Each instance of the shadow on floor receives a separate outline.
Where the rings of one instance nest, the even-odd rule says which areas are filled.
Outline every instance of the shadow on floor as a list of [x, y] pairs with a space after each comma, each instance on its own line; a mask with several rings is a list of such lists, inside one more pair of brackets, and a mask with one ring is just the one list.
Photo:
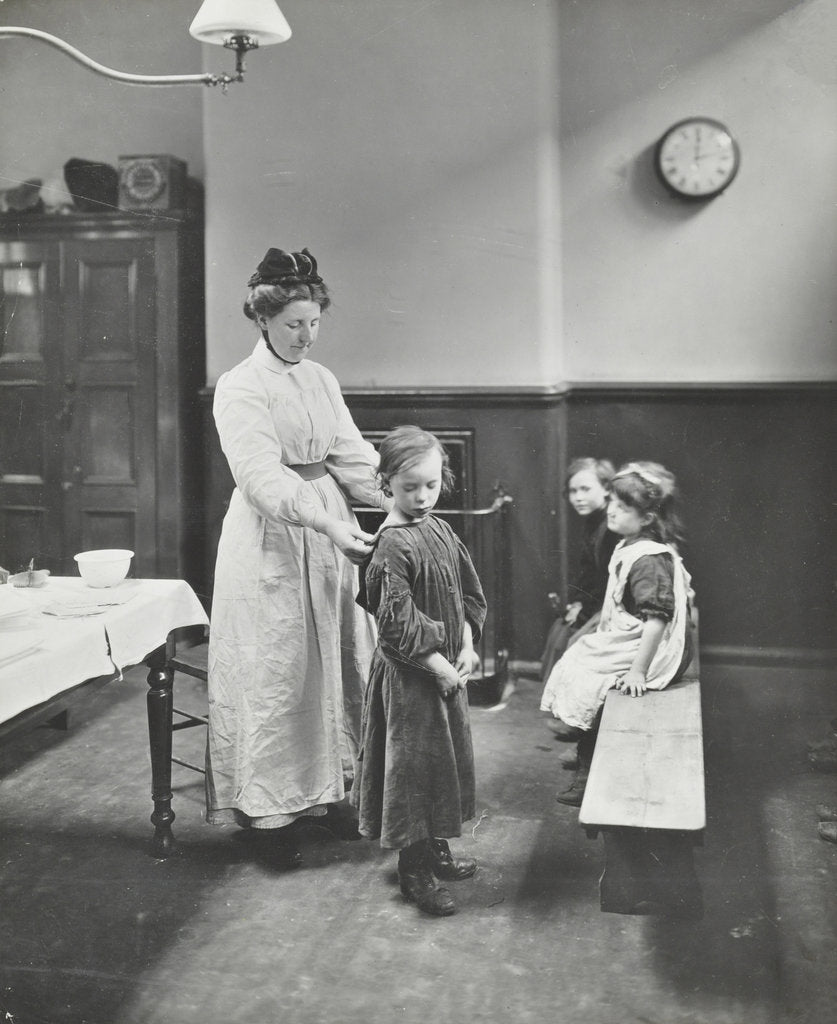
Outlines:
[[[231, 830], [204, 825], [202, 777], [175, 767], [173, 778], [177, 855], [164, 862], [149, 856], [152, 826], [143, 674], [103, 691], [76, 712], [66, 735], [39, 730], [6, 745], [0, 777], [0, 1008], [20, 1024], [257, 1024], [281, 1020], [294, 1024], [425, 1024], [428, 1019], [603, 1024], [798, 1024], [828, 1020], [833, 998], [835, 848], [816, 840], [810, 812], [837, 779], [808, 772], [801, 749], [822, 732], [819, 720], [831, 695], [826, 682], [737, 674], [716, 669], [705, 672], [708, 830], [695, 858], [707, 905], [703, 920], [692, 923], [604, 914], [597, 909], [602, 843], [587, 839], [573, 810], [553, 801], [568, 776], [557, 764], [561, 749], [539, 720], [537, 683], [521, 679], [505, 705], [472, 709], [478, 776], [477, 816], [454, 846], [481, 863], [475, 879], [455, 885], [459, 913], [445, 920], [425, 918], [399, 897], [393, 854], [370, 842], [310, 842], [302, 869], [283, 875], [268, 871]], [[180, 754], [201, 763], [203, 730], [190, 730], [175, 738]], [[203, 693], [178, 682], [178, 703], [199, 711]]]

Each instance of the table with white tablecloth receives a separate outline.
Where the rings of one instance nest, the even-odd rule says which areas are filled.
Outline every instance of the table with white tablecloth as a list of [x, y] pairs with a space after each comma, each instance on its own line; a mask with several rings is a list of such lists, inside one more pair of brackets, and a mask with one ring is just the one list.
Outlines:
[[0, 587], [0, 736], [43, 719], [51, 710], [60, 709], [63, 698], [87, 685], [121, 681], [123, 669], [143, 663], [149, 667], [147, 701], [154, 809], [151, 819], [155, 826], [154, 852], [163, 857], [171, 850], [171, 738], [173, 698], [171, 660], [175, 653], [173, 632], [186, 627], [208, 625], [207, 614], [191, 587], [183, 580], [129, 579], [112, 588], [90, 588], [80, 578], [50, 577], [44, 586], [33, 588], [13, 588], [8, 584]]

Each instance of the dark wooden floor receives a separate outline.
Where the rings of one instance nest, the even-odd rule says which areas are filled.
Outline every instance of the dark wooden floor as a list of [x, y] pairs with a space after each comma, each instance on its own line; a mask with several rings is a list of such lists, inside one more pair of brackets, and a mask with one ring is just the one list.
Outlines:
[[[602, 848], [577, 826], [577, 812], [553, 801], [566, 779], [557, 762], [561, 749], [538, 717], [539, 685], [523, 678], [504, 706], [472, 709], [478, 764], [478, 816], [457, 846], [481, 862], [475, 879], [456, 884], [459, 912], [448, 920], [423, 917], [397, 894], [393, 857], [370, 843], [319, 842], [306, 847], [306, 867], [289, 875], [273, 874], [253, 860], [235, 832], [203, 824], [201, 778], [175, 767], [178, 856], [161, 863], [148, 855], [151, 830], [144, 673], [136, 670], [77, 709], [67, 733], [41, 729], [4, 744], [0, 767], [0, 1018], [20, 1024], [316, 1024], [381, 1024], [446, 1021], [593, 1024], [822, 1024], [835, 1018], [837, 1002], [837, 847], [817, 838], [814, 806], [837, 801], [837, 776], [809, 771], [805, 742], [828, 736], [828, 720], [837, 713], [837, 692], [830, 672], [715, 667], [703, 668], [709, 826], [696, 865], [704, 888], [705, 916], [699, 923], [604, 914], [597, 907]], [[200, 761], [202, 740], [195, 729], [176, 738], [182, 752]], [[201, 708], [197, 683], [178, 679], [181, 703]]]

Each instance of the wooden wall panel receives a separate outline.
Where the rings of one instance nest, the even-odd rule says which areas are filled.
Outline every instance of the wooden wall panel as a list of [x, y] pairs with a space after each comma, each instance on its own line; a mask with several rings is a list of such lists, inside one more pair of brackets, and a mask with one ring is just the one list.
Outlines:
[[702, 642], [708, 646], [758, 650], [790, 648], [805, 651], [837, 648], [835, 629], [835, 588], [837, 581], [834, 448], [837, 437], [836, 386], [815, 387], [769, 386], [746, 389], [660, 388], [574, 389], [570, 398], [569, 420], [572, 448], [595, 450], [619, 462], [633, 458], [651, 458], [664, 464], [678, 476], [688, 541], [684, 552], [700, 606]]
[[[549, 390], [489, 391], [347, 391], [346, 398], [358, 426], [365, 432], [380, 432], [410, 421], [432, 430], [473, 431], [473, 499], [475, 506], [490, 504], [497, 482], [514, 497], [509, 524], [513, 659], [537, 661], [550, 619], [545, 597], [549, 590], [562, 591], [578, 544], [578, 520], [568, 512], [561, 492], [567, 461], [582, 454], [610, 458], [617, 464], [635, 457], [660, 461], [678, 475], [689, 542], [684, 552], [699, 596], [702, 641], [708, 650], [748, 659], [819, 656], [836, 648], [834, 594], [837, 569], [834, 552], [835, 523], [833, 450], [837, 429], [836, 386], [811, 387], [693, 388], [638, 385], [618, 388], [575, 387], [563, 392]], [[232, 485], [211, 418], [211, 390], [204, 393], [207, 532], [206, 579], [209, 590], [217, 535]]]

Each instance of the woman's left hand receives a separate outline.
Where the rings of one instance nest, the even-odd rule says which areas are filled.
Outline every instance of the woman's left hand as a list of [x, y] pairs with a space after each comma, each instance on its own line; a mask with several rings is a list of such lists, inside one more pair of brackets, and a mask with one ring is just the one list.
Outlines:
[[361, 564], [371, 552], [375, 537], [363, 531], [359, 527], [341, 520], [334, 520], [328, 527], [327, 534], [338, 549], [351, 561], [355, 564]]
[[641, 696], [646, 692], [647, 688], [645, 674], [639, 671], [631, 669], [617, 682], [616, 688], [623, 693], [633, 696]]

